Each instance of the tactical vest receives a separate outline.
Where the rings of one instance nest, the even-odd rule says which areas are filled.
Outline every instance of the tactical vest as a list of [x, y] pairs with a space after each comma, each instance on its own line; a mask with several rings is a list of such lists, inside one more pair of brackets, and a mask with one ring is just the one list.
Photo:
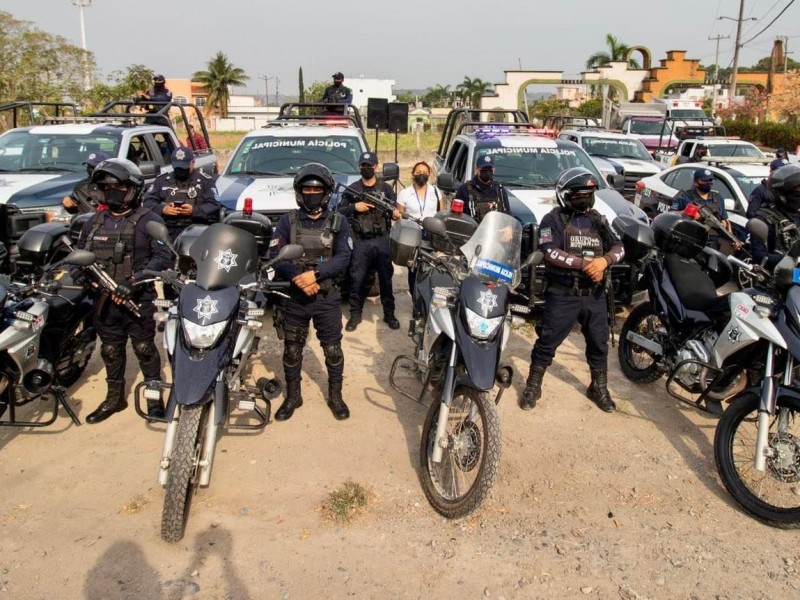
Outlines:
[[484, 193], [477, 189], [474, 185], [473, 181], [469, 181], [467, 186], [470, 214], [479, 224], [485, 216], [490, 212], [501, 209], [502, 185], [493, 181], [491, 188]]
[[[589, 209], [588, 214], [591, 220], [591, 228], [587, 230], [579, 228], [572, 223], [571, 214], [559, 209], [558, 215], [564, 227], [564, 250], [570, 254], [584, 258], [598, 258], [604, 255], [610, 248], [604, 247], [604, 238], [607, 231], [607, 224], [601, 214], [593, 209]], [[565, 277], [570, 279], [572, 287], [589, 287], [595, 285], [589, 277], [580, 270], [560, 268], [545, 261], [545, 271], [563, 281]]]
[[129, 282], [131, 276], [136, 272], [144, 269], [149, 260], [148, 256], [134, 257], [135, 237], [135, 229], [142, 216], [149, 212], [148, 208], [140, 207], [132, 214], [119, 220], [124, 222], [117, 229], [106, 228], [107, 221], [105, 212], [96, 213], [88, 238], [85, 249], [95, 254], [97, 261], [110, 276], [119, 284]]
[[775, 242], [776, 246], [773, 253], [786, 254], [795, 242], [800, 238], [800, 234], [793, 220], [775, 207], [764, 207], [763, 204], [756, 214], [766, 219], [768, 224], [775, 227]]
[[[199, 190], [201, 185], [196, 176], [190, 176], [189, 179], [183, 182], [179, 182], [175, 179], [171, 177], [171, 182], [174, 186], [164, 200], [165, 204], [176, 202], [182, 202], [195, 208]], [[191, 216], [163, 216], [165, 223], [170, 230], [183, 230], [194, 222]]]
[[[303, 255], [297, 260], [292, 263], [303, 272], [316, 270], [324, 262], [328, 261], [332, 258], [335, 238], [340, 229], [335, 222], [337, 213], [330, 211], [326, 217], [321, 228], [304, 227], [297, 210], [293, 210], [289, 212], [290, 230], [290, 236], [289, 243], [301, 245], [304, 249]], [[319, 285], [323, 292], [328, 292], [339, 280], [323, 280]]]
[[[388, 232], [390, 227], [387, 216], [384, 212], [376, 208], [373, 208], [363, 213], [355, 212], [352, 219], [353, 227], [360, 239], [368, 239], [380, 237], [384, 235]], [[368, 188], [363, 185], [363, 181], [356, 182], [352, 187], [358, 191], [382, 194], [383, 190], [383, 183], [379, 178], [376, 185]], [[360, 186], [359, 190], [356, 186]]]

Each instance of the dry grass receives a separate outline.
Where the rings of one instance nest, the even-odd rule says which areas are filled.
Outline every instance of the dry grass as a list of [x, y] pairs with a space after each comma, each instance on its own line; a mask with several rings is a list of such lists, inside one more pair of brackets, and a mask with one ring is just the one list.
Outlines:
[[348, 480], [339, 488], [330, 492], [327, 501], [323, 506], [323, 513], [328, 519], [338, 523], [349, 523], [354, 517], [365, 509], [371, 498], [372, 494], [369, 489], [358, 483]]

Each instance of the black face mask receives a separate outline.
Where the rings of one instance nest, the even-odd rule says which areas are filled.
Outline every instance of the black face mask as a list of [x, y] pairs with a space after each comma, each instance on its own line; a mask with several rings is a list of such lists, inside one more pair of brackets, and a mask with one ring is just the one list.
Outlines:
[[320, 193], [310, 194], [301, 194], [303, 200], [302, 207], [307, 213], [313, 215], [323, 211], [323, 203], [326, 195], [324, 191]]
[[429, 175], [425, 174], [416, 174], [412, 176], [414, 181], [418, 186], [422, 186], [426, 185], [429, 179]]
[[488, 184], [492, 183], [494, 176], [493, 171], [485, 171], [481, 170], [478, 177], [484, 183]]
[[587, 211], [591, 206], [591, 199], [581, 199], [570, 202], [570, 204], [574, 212], [579, 213], [583, 213]]
[[375, 168], [371, 166], [369, 167], [360, 167], [360, 172], [363, 178], [367, 180], [372, 179], [375, 175]]
[[111, 188], [105, 188], [103, 191], [104, 202], [111, 212], [120, 213], [127, 210], [126, 200], [128, 196], [129, 190], [124, 188], [124, 190]]
[[184, 181], [188, 180], [189, 176], [190, 176], [191, 172], [188, 168], [184, 168], [174, 167], [174, 171], [175, 177], [178, 181]]

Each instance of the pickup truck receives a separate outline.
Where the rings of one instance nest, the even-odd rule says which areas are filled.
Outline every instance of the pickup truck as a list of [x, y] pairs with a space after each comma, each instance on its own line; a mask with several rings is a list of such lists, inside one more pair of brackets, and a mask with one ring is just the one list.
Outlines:
[[0, 136], [0, 240], [10, 247], [30, 227], [45, 222], [69, 222], [71, 217], [62, 207], [61, 201], [86, 174], [84, 162], [92, 151], [102, 151], [111, 156], [129, 159], [138, 164], [149, 186], [160, 173], [170, 171], [171, 151], [187, 142], [178, 138], [169, 116], [171, 108], [180, 112], [187, 124], [187, 110], [195, 109], [196, 129], [205, 136], [207, 148], [196, 152], [196, 167], [210, 174], [216, 174], [216, 161], [201, 114], [193, 105], [164, 104], [151, 113], [134, 113], [137, 102], [116, 102], [108, 105], [100, 112], [92, 115], [52, 119], [46, 124], [11, 129]]
[[698, 137], [685, 139], [680, 143], [674, 156], [667, 160], [670, 157], [662, 157], [662, 162], [672, 165], [681, 164], [688, 161], [694, 154], [698, 146], [702, 145], [707, 147], [709, 160], [714, 159], [713, 162], [726, 162], [726, 159], [734, 159], [738, 162], [744, 162], [744, 159], [751, 159], [752, 164], [767, 164], [772, 159], [753, 144], [738, 138], [712, 136], [714, 137]]
[[[438, 186], [448, 195], [454, 193], [461, 184], [472, 178], [477, 158], [483, 155], [493, 155], [496, 165], [495, 180], [506, 188], [512, 213], [523, 225], [522, 260], [537, 247], [538, 239], [538, 225], [546, 214], [557, 206], [555, 198], [555, 183], [562, 171], [574, 167], [583, 167], [594, 173], [599, 184], [594, 207], [612, 223], [617, 216], [626, 215], [647, 223], [648, 219], [645, 213], [624, 199], [618, 190], [624, 189], [624, 175], [609, 175], [611, 185], [601, 174], [589, 156], [579, 145], [566, 140], [546, 138], [532, 133], [535, 127], [529, 123], [521, 111], [508, 111], [509, 122], [502, 123], [474, 120], [482, 111], [455, 109], [449, 114], [434, 161], [438, 174]], [[616, 265], [612, 271], [616, 300], [627, 304], [632, 300], [635, 284], [635, 275], [628, 265]], [[532, 268], [523, 275], [523, 283], [520, 289], [530, 308], [541, 301], [541, 279]]]
[[622, 133], [640, 140], [653, 157], [657, 151], [665, 150], [674, 152], [679, 143], [677, 136], [673, 133], [669, 123], [666, 118], [657, 116], [634, 116], [627, 117], [622, 123], [621, 128]]

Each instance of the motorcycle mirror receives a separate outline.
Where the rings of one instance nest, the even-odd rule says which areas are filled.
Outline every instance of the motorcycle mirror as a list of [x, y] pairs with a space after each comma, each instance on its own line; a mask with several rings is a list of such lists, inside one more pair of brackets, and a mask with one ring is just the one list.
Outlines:
[[437, 187], [442, 190], [446, 192], [455, 192], [455, 184], [454, 179], [452, 174], [448, 173], [440, 173], [437, 178]]
[[289, 244], [282, 247], [273, 262], [288, 261], [292, 261], [301, 258], [304, 252], [303, 246], [296, 244]]
[[435, 217], [426, 217], [422, 222], [423, 229], [431, 234], [446, 237], [447, 233], [446, 225], [442, 219]]
[[544, 259], [544, 255], [542, 251], [536, 250], [527, 257], [523, 264], [521, 270], [530, 266], [537, 266], [542, 263]]
[[399, 176], [399, 165], [396, 163], [384, 163], [383, 168], [382, 175], [383, 181], [389, 181], [396, 180]]
[[89, 251], [77, 249], [71, 252], [63, 259], [62, 264], [85, 267], [86, 266], [91, 266], [96, 260], [95, 254]]
[[767, 242], [769, 231], [768, 225], [760, 219], [753, 218], [748, 220], [746, 226], [749, 233], [763, 242]]
[[174, 255], [178, 257], [178, 253], [171, 242], [168, 230], [164, 224], [156, 221], [151, 221], [146, 224], [146, 233], [151, 237], [171, 250]]

